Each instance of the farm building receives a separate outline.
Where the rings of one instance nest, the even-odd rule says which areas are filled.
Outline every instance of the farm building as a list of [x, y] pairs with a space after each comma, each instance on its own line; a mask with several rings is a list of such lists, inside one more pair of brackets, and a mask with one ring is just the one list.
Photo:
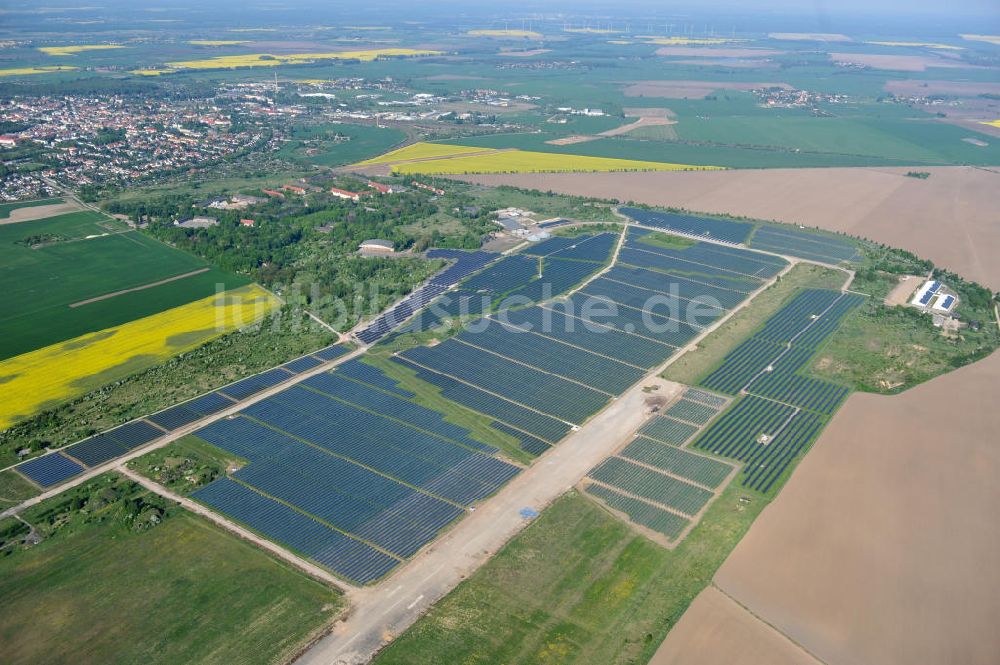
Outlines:
[[365, 241], [360, 244], [359, 249], [362, 253], [379, 254], [389, 254], [394, 253], [394, 244], [389, 241], [377, 239], [371, 239]]
[[243, 218], [245, 219], [240, 219], [240, 222], [241, 226], [250, 227], [254, 227], [255, 225], [255, 220], [253, 219]]
[[949, 312], [957, 305], [958, 297], [939, 281], [935, 280], [927, 280], [921, 287], [916, 290], [910, 301], [910, 305], [924, 310], [945, 313]]
[[359, 193], [333, 187], [329, 190], [332, 195], [340, 198], [356, 202], [360, 200], [361, 194]]
[[396, 193], [401, 190], [391, 185], [388, 185], [370, 180], [365, 185], [381, 194], [389, 194]]

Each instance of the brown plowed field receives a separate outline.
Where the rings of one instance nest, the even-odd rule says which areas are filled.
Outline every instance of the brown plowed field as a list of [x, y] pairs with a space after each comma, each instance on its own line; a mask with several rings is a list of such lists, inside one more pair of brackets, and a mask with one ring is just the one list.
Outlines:
[[[852, 395], [772, 505], [765, 510], [715, 576], [719, 589], [828, 665], [910, 665], [918, 663], [993, 665], [1000, 661], [1000, 592], [1000, 524], [995, 511], [1000, 502], [1000, 411], [996, 408], [1000, 375], [1000, 352], [991, 357], [895, 396]], [[697, 662], [728, 662], [704, 653]]]
[[483, 184], [509, 184], [530, 189], [686, 208], [701, 212], [734, 214], [843, 231], [909, 250], [966, 277], [1000, 290], [1000, 216], [1000, 170], [965, 167], [921, 167], [914, 170], [931, 172], [932, 176], [925, 180], [904, 176], [910, 168], [844, 168], [739, 170], [708, 172], [492, 175], [462, 177]]
[[654, 655], [649, 665], [819, 665], [820, 663], [780, 633], [756, 618], [738, 604], [711, 585], [698, 595]]

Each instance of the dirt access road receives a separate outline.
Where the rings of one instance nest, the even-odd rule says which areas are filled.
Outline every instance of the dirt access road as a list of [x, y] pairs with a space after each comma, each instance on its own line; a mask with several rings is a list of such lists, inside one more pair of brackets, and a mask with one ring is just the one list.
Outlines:
[[[455, 178], [490, 185], [509, 185], [568, 194], [683, 208], [698, 212], [742, 215], [844, 232], [908, 250], [939, 265], [996, 290], [1000, 288], [1000, 217], [1000, 168], [949, 167], [773, 169], [689, 172], [570, 174], [518, 174], [459, 176]], [[904, 176], [911, 169], [931, 173], [927, 180]]]

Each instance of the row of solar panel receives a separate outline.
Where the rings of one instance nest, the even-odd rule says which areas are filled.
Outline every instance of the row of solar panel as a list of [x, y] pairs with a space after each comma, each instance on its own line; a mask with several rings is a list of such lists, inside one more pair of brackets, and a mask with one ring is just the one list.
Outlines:
[[[220, 479], [193, 494], [195, 498], [243, 522], [267, 536], [294, 549], [354, 583], [367, 583], [385, 574], [401, 560], [414, 554], [463, 512], [462, 508], [493, 493], [518, 472], [518, 468], [482, 452], [495, 450], [473, 439], [469, 431], [444, 420], [443, 414], [407, 400], [412, 395], [377, 368], [353, 359], [329, 373], [322, 373], [245, 409], [242, 416], [218, 421], [194, 433], [210, 443], [250, 461], [230, 478]], [[295, 515], [290, 527], [276, 517], [280, 509]], [[349, 554], [326, 557], [327, 546]], [[321, 545], [314, 544], [302, 532], [315, 533]], [[329, 534], [315, 525], [332, 529]]]
[[745, 241], [753, 229], [753, 224], [684, 214], [659, 212], [627, 207], [623, 207], [618, 210], [643, 226], [651, 226], [669, 231], [708, 238], [721, 242], [739, 244]]
[[343, 355], [348, 349], [341, 345], [332, 345], [268, 371], [242, 380], [221, 389], [151, 415], [142, 420], [136, 420], [111, 430], [96, 435], [63, 449], [25, 462], [16, 467], [20, 473], [42, 487], [49, 487], [67, 480], [89, 468], [98, 466], [123, 455], [136, 448], [204, 417], [223, 410], [243, 399], [286, 380], [296, 373], [300, 373]]
[[406, 298], [378, 317], [367, 326], [356, 334], [357, 338], [367, 345], [376, 342], [408, 319], [416, 312], [430, 303], [433, 299], [464, 278], [495, 260], [499, 255], [488, 252], [465, 252], [457, 250], [432, 250], [426, 255], [433, 259], [437, 258], [455, 261], [455, 263], [432, 277], [427, 284], [417, 289]]

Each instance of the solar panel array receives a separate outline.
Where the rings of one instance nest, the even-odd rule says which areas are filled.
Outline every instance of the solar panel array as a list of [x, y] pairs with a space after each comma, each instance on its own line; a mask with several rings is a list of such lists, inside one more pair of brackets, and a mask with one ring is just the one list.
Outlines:
[[857, 245], [852, 239], [829, 235], [816, 231], [791, 227], [763, 226], [757, 229], [749, 243], [751, 247], [829, 264], [836, 264], [843, 261], [853, 261], [859, 258]]
[[760, 329], [726, 356], [721, 366], [705, 377], [700, 384], [714, 390], [734, 395], [745, 393], [689, 445], [719, 455], [744, 462], [741, 480], [744, 486], [763, 492], [770, 490], [797, 456], [801, 453], [848, 394], [847, 387], [803, 375], [800, 370], [808, 364], [818, 348], [836, 328], [844, 317], [862, 302], [863, 296], [826, 290], [811, 289], [802, 291], [765, 322]]
[[435, 249], [427, 253], [428, 258], [452, 260], [454, 263], [435, 275], [424, 285], [415, 290], [407, 297], [382, 314], [360, 331], [355, 336], [364, 343], [369, 344], [376, 342], [408, 319], [415, 313], [459, 281], [499, 258], [498, 254], [480, 251], [468, 252], [457, 250]]
[[493, 456], [495, 449], [476, 440], [468, 430], [445, 420], [443, 414], [407, 399], [411, 395], [378, 368], [353, 360], [330, 372], [321, 373], [244, 409], [238, 417], [221, 420], [197, 431], [195, 435], [250, 462], [244, 468], [197, 491], [192, 496], [324, 566], [348, 580], [361, 584], [376, 580], [425, 545], [471, 505], [491, 495], [518, 472], [518, 468]]
[[753, 224], [736, 221], [711, 218], [703, 216], [675, 213], [667, 213], [627, 207], [623, 207], [618, 210], [643, 226], [650, 226], [669, 231], [689, 235], [710, 238], [716, 241], [737, 244], [745, 242], [753, 229]]
[[90, 468], [102, 465], [164, 435], [164, 430], [173, 431], [232, 406], [239, 400], [286, 380], [292, 376], [294, 371], [303, 371], [344, 354], [349, 350], [341, 345], [332, 345], [317, 352], [292, 361], [284, 366], [239, 381], [218, 391], [212, 392], [151, 415], [144, 419], [135, 420], [64, 448], [62, 452], [50, 453], [15, 467], [19, 472], [44, 487], [64, 481]]
[[82, 472], [85, 467], [59, 453], [52, 453], [23, 463], [16, 467], [17, 471], [42, 487], [49, 487], [64, 481]]
[[600, 269], [609, 258], [619, 237], [614, 233], [598, 233], [569, 238], [555, 237], [531, 247], [520, 254], [506, 256], [461, 283], [457, 289], [449, 291], [399, 329], [398, 333], [415, 332], [443, 327], [446, 322], [467, 317], [488, 314], [495, 310], [520, 307], [561, 295], [584, 281]]
[[839, 385], [805, 376], [799, 373], [816, 351], [844, 317], [863, 301], [863, 296], [820, 289], [808, 289], [802, 291], [765, 322], [760, 330], [727, 354], [720, 366], [699, 383], [712, 390], [733, 395], [743, 391], [775, 399], [791, 405], [830, 415], [847, 395], [847, 389]]

